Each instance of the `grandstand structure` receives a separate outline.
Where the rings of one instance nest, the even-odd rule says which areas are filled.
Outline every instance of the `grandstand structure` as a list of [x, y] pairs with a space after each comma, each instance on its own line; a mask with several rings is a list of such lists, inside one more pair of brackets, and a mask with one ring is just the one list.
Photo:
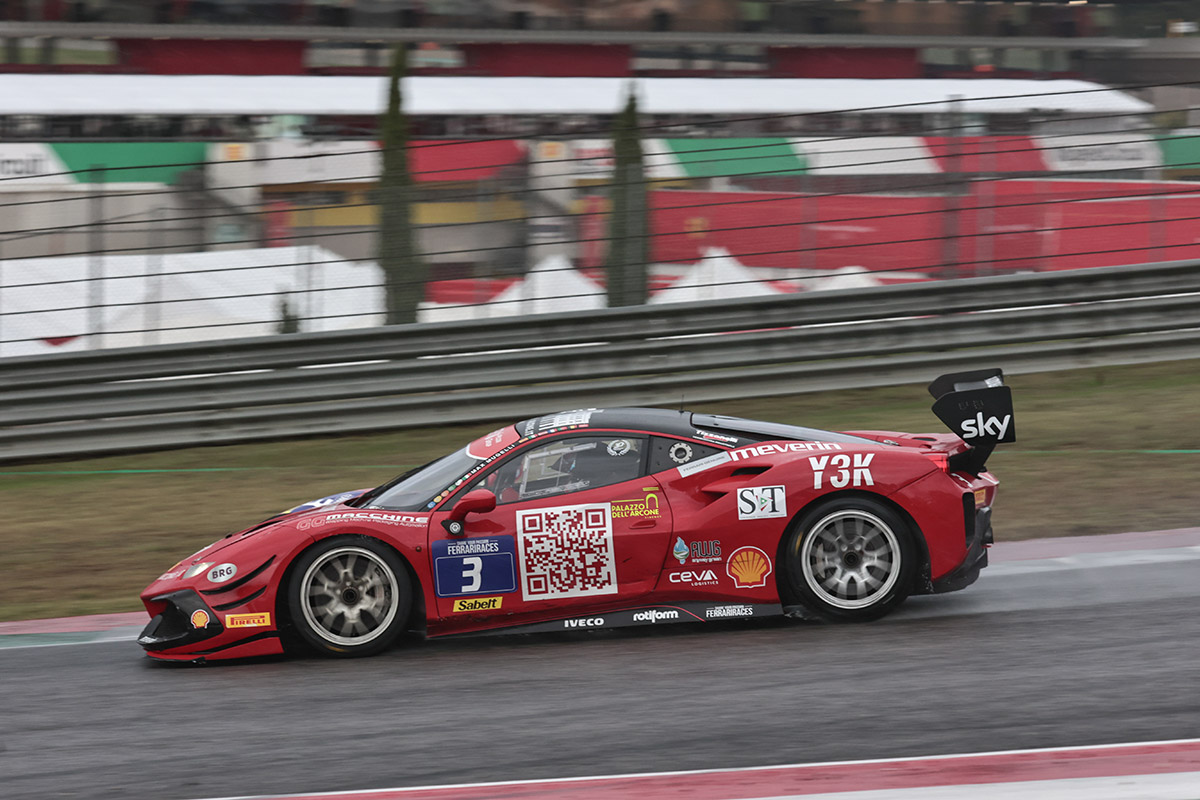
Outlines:
[[[763, 280], [810, 290], [825, 276], [900, 275], [922, 279], [1191, 256], [1192, 177], [1200, 172], [1196, 86], [1189, 84], [1200, 41], [1166, 3], [728, 2], [724, 0], [419, 2], [64, 2], [31, 0], [0, 5], [0, 341], [5, 335], [5, 310], [4, 262], [34, 259], [44, 273], [61, 257], [68, 283], [105, 282], [106, 258], [226, 251], [233, 271], [242, 252], [321, 252], [319, 263], [370, 263], [376, 252], [378, 131], [389, 48], [408, 47], [410, 71], [402, 86], [411, 130], [412, 209], [424, 257], [433, 267], [430, 303], [451, 296], [487, 302], [536, 265], [565, 264], [602, 286], [613, 172], [612, 120], [630, 94], [638, 99], [649, 194], [652, 278], [664, 287], [720, 251]], [[289, 274], [260, 292], [265, 325], [284, 298], [303, 311], [312, 285]], [[77, 303], [113, 303], [113, 293], [79, 291]], [[266, 269], [258, 254], [244, 268]]]

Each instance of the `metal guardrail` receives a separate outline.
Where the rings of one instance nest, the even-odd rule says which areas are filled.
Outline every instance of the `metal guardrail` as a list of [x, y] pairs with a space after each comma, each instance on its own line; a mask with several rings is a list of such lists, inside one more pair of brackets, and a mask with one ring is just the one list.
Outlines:
[[934, 374], [987, 362], [1013, 373], [1162, 359], [1200, 357], [1200, 261], [1155, 264], [924, 283], [889, 287], [462, 322], [428, 324], [0, 359], [0, 461], [6, 461], [516, 418], [568, 406], [689, 404], [726, 399], [924, 381]]

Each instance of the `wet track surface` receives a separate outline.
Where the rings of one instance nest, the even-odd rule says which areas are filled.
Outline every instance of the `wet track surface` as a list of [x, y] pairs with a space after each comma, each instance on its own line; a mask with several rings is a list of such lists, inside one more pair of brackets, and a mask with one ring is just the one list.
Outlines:
[[834, 626], [776, 620], [414, 643], [377, 658], [351, 661], [277, 659], [197, 668], [151, 664], [131, 642], [0, 650], [0, 795], [6, 798], [188, 798], [844, 760], [1200, 737], [1200, 547], [997, 564], [964, 593], [911, 599], [900, 613], [872, 625]]

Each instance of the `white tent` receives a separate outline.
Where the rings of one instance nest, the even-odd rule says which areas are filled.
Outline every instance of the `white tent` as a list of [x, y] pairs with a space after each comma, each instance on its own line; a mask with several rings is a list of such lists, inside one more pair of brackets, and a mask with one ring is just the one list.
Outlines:
[[572, 267], [568, 259], [560, 255], [548, 257], [531, 269], [524, 278], [508, 287], [486, 304], [474, 305], [422, 303], [418, 315], [420, 322], [433, 322], [491, 318], [518, 315], [599, 309], [606, 306], [605, 293], [597, 284]]
[[768, 296], [779, 293], [729, 254], [726, 249], [713, 247], [705, 250], [700, 261], [673, 284], [651, 296], [649, 304], [658, 304], [720, 299], [735, 297]]
[[816, 291], [863, 288], [909, 283], [928, 280], [929, 276], [925, 272], [902, 271], [872, 271], [858, 264], [831, 270], [806, 270], [790, 273], [795, 284], [801, 291]]
[[878, 286], [882, 284], [878, 277], [861, 266], [847, 266], [823, 273], [808, 276], [798, 282], [805, 291], [818, 291], [865, 288]]
[[[1081, 80], [988, 79], [730, 78], [652, 77], [635, 80], [642, 114], [746, 114], [855, 112], [891, 107], [894, 113], [928, 114], [961, 111], [981, 114], [1030, 112], [1139, 114], [1153, 112], [1153, 105], [1120, 90]], [[305, 76], [0, 74], [0, 113], [41, 115], [118, 114], [268, 115], [291, 114], [378, 115], [386, 100], [386, 78], [373, 76]], [[404, 79], [406, 112], [413, 115], [530, 114], [610, 114], [622, 105], [630, 84], [628, 78], [556, 77], [415, 76]]]
[[278, 331], [281, 318], [281, 298], [286, 297], [292, 313], [304, 319], [300, 329], [315, 331], [378, 325], [382, 322], [383, 300], [380, 276], [374, 264], [350, 262], [319, 246], [297, 246], [195, 253], [49, 257], [0, 261], [0, 341], [0, 355], [21, 355], [85, 349], [264, 335]]

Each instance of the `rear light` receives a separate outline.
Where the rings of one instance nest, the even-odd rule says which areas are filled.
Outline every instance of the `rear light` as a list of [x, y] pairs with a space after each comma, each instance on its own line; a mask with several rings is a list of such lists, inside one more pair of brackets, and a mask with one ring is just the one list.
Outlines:
[[936, 452], [938, 453], [924, 453], [922, 455], [931, 461], [942, 471], [946, 473], [950, 472], [949, 463], [949, 456], [945, 453]]

